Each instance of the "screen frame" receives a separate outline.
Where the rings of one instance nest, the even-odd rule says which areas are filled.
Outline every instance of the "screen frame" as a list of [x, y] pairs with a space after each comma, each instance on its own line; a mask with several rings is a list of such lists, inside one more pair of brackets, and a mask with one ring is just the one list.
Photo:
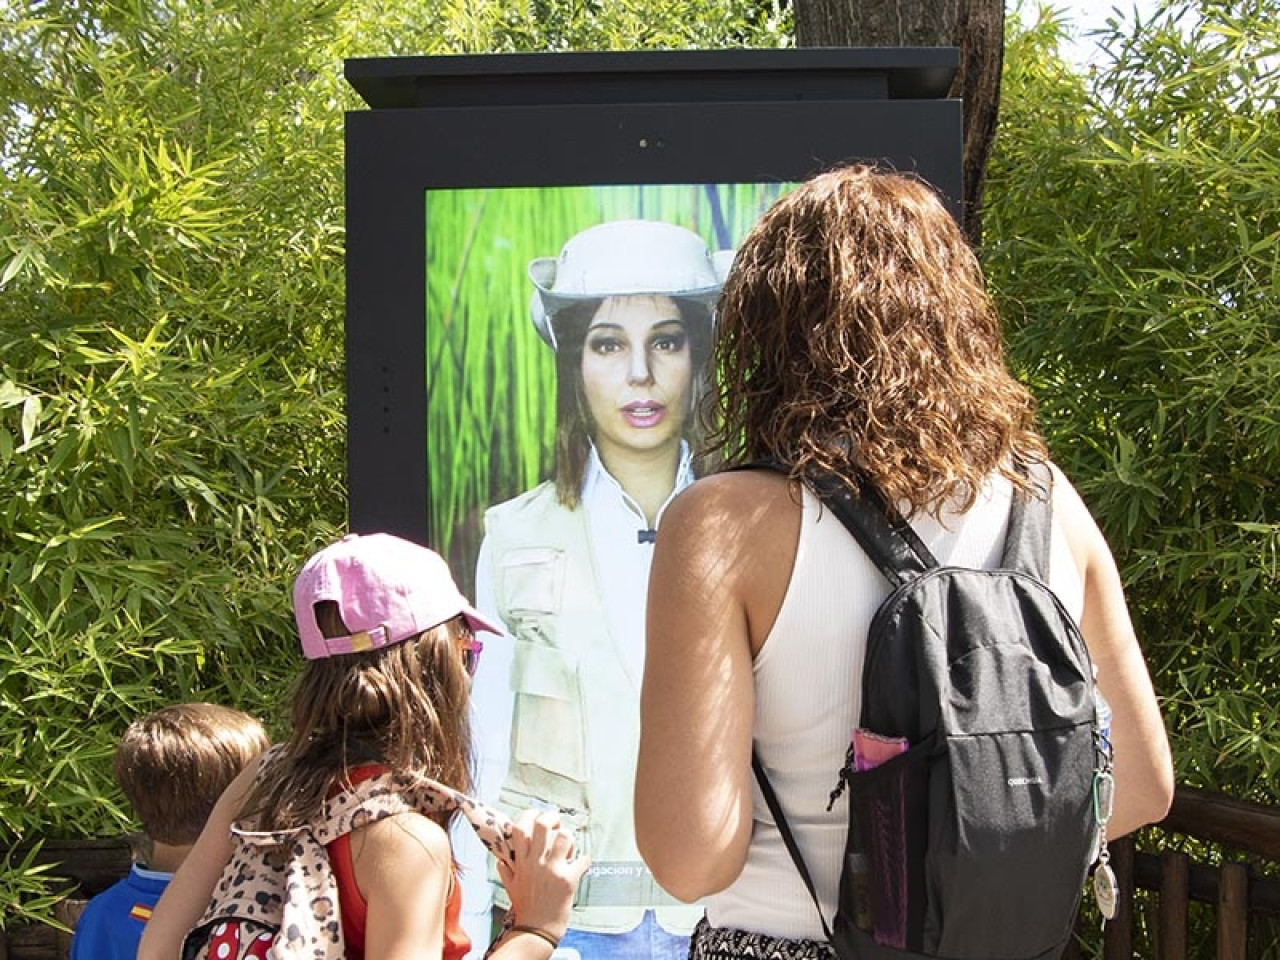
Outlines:
[[349, 529], [361, 533], [383, 531], [430, 544], [426, 422], [426, 192], [432, 189], [603, 184], [797, 182], [838, 163], [866, 160], [917, 173], [936, 187], [957, 219], [961, 218], [961, 103], [944, 95], [959, 62], [955, 48], [768, 50], [390, 58], [346, 61], [347, 78], [372, 108], [346, 114], [346, 354]]

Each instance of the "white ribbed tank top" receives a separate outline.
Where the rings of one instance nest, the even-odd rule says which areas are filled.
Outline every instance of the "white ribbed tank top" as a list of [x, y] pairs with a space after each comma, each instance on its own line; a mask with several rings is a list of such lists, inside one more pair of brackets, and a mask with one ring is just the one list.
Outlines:
[[[806, 489], [803, 494], [801, 529], [791, 579], [772, 630], [753, 666], [756, 692], [754, 744], [775, 789], [817, 889], [829, 925], [834, 917], [848, 814], [846, 792], [829, 812], [825, 810], [860, 712], [860, 681], [867, 633], [874, 611], [890, 593], [889, 585], [838, 520]], [[708, 921], [716, 927], [735, 927], [779, 937], [821, 939], [823, 934], [813, 904], [791, 860], [757, 785], [754, 789], [754, 823], [745, 866], [733, 885], [706, 899]], [[942, 522], [924, 515], [912, 519], [912, 526], [941, 564], [989, 569], [998, 565], [1002, 553], [1012, 487], [1003, 477], [995, 477], [965, 515], [945, 514]], [[1083, 587], [1055, 513], [1051, 542], [1050, 585], [1078, 623], [1083, 604]]]

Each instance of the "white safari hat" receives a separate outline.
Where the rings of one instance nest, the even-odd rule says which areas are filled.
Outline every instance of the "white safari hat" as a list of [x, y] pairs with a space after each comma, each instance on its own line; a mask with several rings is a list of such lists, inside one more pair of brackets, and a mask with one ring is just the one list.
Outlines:
[[532, 321], [542, 339], [555, 349], [557, 344], [551, 318], [560, 310], [576, 302], [625, 295], [662, 295], [693, 300], [714, 305], [735, 254], [731, 249], [710, 253], [704, 241], [692, 231], [670, 223], [644, 220], [622, 220], [603, 223], [577, 233], [564, 244], [558, 257], [532, 259], [527, 270], [535, 288], [531, 304]]

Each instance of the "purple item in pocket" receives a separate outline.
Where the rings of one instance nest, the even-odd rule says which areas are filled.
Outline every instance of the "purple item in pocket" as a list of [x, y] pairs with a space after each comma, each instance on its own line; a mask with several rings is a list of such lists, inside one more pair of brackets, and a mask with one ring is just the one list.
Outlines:
[[909, 748], [906, 738], [884, 736], [862, 728], [855, 728], [852, 735], [855, 768], [856, 772], [866, 772], [903, 753]]
[[[909, 773], [906, 767], [900, 765], [894, 769], [886, 769], [867, 780], [860, 780], [855, 795], [862, 844], [868, 870], [866, 878], [871, 933], [878, 944], [905, 950], [906, 942], [906, 849], [904, 801]], [[855, 773], [866, 773], [907, 752], [909, 745], [905, 738], [885, 736], [863, 728], [855, 728], [852, 737]]]

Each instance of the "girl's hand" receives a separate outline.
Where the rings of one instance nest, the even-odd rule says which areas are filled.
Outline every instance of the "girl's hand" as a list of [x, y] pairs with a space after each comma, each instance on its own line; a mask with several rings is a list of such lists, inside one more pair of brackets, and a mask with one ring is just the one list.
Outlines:
[[515, 856], [514, 867], [498, 861], [499, 875], [511, 900], [511, 921], [519, 925], [539, 928], [559, 940], [566, 932], [574, 894], [580, 880], [590, 865], [589, 856], [574, 857], [575, 847], [572, 835], [559, 829], [559, 815], [552, 812], [539, 812], [531, 809], [525, 811], [516, 819], [512, 836], [512, 846]]

